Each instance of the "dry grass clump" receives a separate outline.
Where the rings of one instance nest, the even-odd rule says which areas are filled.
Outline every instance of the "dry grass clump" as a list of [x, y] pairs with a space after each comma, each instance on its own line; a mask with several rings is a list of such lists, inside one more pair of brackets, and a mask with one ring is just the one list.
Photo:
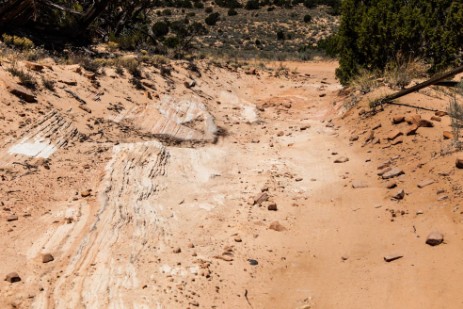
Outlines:
[[454, 143], [454, 144], [457, 149], [461, 149], [462, 145], [460, 139], [461, 130], [463, 127], [463, 105], [458, 102], [455, 96], [454, 96], [450, 99], [450, 103], [448, 109], [448, 113], [451, 118], [451, 125], [453, 133]]
[[21, 85], [34, 91], [37, 87], [37, 82], [34, 76], [28, 72], [21, 69], [17, 67], [16, 63], [15, 62], [11, 68], [6, 69], [8, 72], [14, 76], [19, 78]]
[[360, 71], [358, 75], [351, 81], [350, 86], [355, 89], [359, 91], [363, 94], [366, 94], [370, 92], [374, 89], [380, 86], [380, 83], [378, 79], [379, 73], [370, 71], [365, 69]]
[[385, 82], [392, 88], [402, 89], [409, 85], [412, 80], [419, 78], [424, 78], [428, 76], [427, 71], [429, 70], [430, 66], [420, 59], [416, 59], [404, 60], [402, 56], [398, 56], [396, 60], [387, 65], [384, 73]]

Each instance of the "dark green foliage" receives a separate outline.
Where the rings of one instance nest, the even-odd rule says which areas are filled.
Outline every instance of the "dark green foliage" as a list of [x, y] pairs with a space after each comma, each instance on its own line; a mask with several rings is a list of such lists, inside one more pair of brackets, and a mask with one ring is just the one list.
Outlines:
[[312, 20], [312, 16], [308, 14], [306, 15], [305, 15], [303, 20], [304, 20], [305, 23], [310, 23]]
[[245, 5], [245, 9], [250, 10], [257, 10], [261, 7], [260, 6], [259, 0], [248, 0]]
[[202, 2], [198, 2], [200, 1], [194, 3], [194, 8], [199, 9], [205, 8], [204, 7], [204, 3]]
[[241, 8], [242, 6], [240, 2], [236, 0], [215, 0], [215, 3], [219, 6], [221, 7], [233, 9], [234, 8]]
[[154, 23], [152, 27], [152, 31], [154, 36], [157, 37], [163, 37], [169, 33], [169, 25], [167, 21], [159, 21], [155, 23]]
[[409, 59], [418, 58], [423, 58], [431, 64], [431, 72], [435, 72], [444, 68], [449, 65], [454, 65], [461, 62], [461, 54], [463, 43], [463, 5], [462, 1], [442, 0], [438, 1], [420, 0], [378, 0], [374, 1], [356, 0], [344, 0], [342, 4], [342, 14], [339, 32], [340, 66], [336, 73], [342, 83], [346, 83], [356, 75], [361, 69], [374, 70], [384, 70], [388, 63], [394, 62], [398, 55]]
[[310, 9], [314, 8], [316, 7], [318, 3], [317, 4], [317, 0], [304, 0], [303, 5], [304, 3], [304, 6]]
[[205, 22], [207, 25], [212, 26], [216, 25], [216, 24], [220, 17], [220, 14], [217, 12], [213, 13], [212, 13], [206, 17]]
[[285, 40], [286, 37], [284, 32], [282, 30], [278, 30], [280, 31], [277, 31], [277, 40]]
[[230, 16], [234, 16], [238, 15], [238, 12], [234, 9], [232, 8], [228, 10], [227, 15]]

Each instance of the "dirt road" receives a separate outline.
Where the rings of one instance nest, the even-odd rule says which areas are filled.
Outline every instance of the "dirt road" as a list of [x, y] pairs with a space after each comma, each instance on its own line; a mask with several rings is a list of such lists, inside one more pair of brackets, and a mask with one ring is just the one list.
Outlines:
[[[361, 126], [347, 127], [342, 120], [330, 121], [340, 115], [343, 97], [337, 95], [341, 88], [334, 77], [335, 63], [287, 63], [285, 68], [246, 74], [242, 71], [207, 66], [191, 90], [182, 85], [193, 76], [179, 63], [170, 79], [164, 81], [156, 71], [151, 72], [157, 91], [137, 92], [124, 80], [109, 73], [98, 78], [102, 86], [97, 90], [68, 67], [57, 67], [51, 74], [78, 81], [77, 90], [92, 113], [57, 98], [66, 96], [66, 86], [61, 87], [56, 95], [40, 94], [38, 106], [21, 105], [8, 96], [2, 116], [21, 128], [12, 136], [4, 126], [1, 161], [3, 174], [2, 199], [1, 275], [17, 271], [21, 282], [0, 282], [1, 308], [379, 308], [460, 308], [463, 300], [460, 290], [463, 272], [459, 266], [463, 256], [460, 227], [446, 209], [429, 210], [428, 205], [409, 206], [393, 200], [377, 172], [377, 166], [384, 161], [384, 150], [362, 148], [348, 138]], [[452, 244], [433, 247], [425, 245], [426, 235], [433, 230], [443, 231]], [[404, 256], [388, 264], [383, 258], [391, 255]], [[31, 120], [21, 127], [22, 112]], [[52, 254], [54, 260], [44, 263], [44, 254]], [[276, 71], [285, 71], [287, 75], [274, 77]], [[119, 112], [114, 107], [116, 102], [122, 102]], [[423, 209], [424, 214], [417, 215], [416, 207]]]

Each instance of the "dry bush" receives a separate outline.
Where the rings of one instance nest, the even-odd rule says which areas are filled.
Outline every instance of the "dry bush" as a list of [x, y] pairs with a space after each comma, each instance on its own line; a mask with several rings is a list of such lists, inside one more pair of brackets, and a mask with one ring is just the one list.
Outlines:
[[360, 91], [363, 95], [370, 92], [374, 89], [378, 87], [380, 84], [378, 81], [378, 73], [367, 70], [361, 70], [357, 76], [350, 82], [350, 86], [355, 89]]
[[30, 89], [35, 90], [37, 86], [37, 84], [36, 80], [33, 75], [28, 72], [24, 71], [23, 69], [19, 69], [16, 65], [16, 63], [14, 63], [12, 67], [8, 68], [7, 71], [14, 76], [19, 78], [21, 84], [26, 87]]
[[404, 59], [404, 56], [398, 55], [395, 61], [388, 64], [385, 69], [384, 74], [385, 82], [392, 88], [397, 88], [402, 89], [409, 85], [412, 80], [418, 78], [423, 78], [427, 77], [427, 71], [429, 70], [430, 66], [420, 59]]
[[451, 98], [450, 103], [448, 109], [448, 113], [451, 118], [451, 125], [453, 133], [454, 140], [454, 144], [456, 148], [461, 149], [460, 135], [460, 131], [463, 126], [463, 107], [457, 100], [455, 96]]

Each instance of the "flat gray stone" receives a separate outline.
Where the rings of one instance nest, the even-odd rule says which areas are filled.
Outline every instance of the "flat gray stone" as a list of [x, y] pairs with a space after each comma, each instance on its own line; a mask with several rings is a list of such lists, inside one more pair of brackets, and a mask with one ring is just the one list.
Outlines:
[[404, 171], [399, 168], [392, 168], [392, 169], [384, 173], [382, 176], [383, 179], [388, 179], [400, 176], [400, 175], [404, 174]]
[[404, 255], [386, 255], [388, 256], [384, 256], [384, 261], [388, 262], [388, 263], [399, 259], [404, 257], [402, 256]]

